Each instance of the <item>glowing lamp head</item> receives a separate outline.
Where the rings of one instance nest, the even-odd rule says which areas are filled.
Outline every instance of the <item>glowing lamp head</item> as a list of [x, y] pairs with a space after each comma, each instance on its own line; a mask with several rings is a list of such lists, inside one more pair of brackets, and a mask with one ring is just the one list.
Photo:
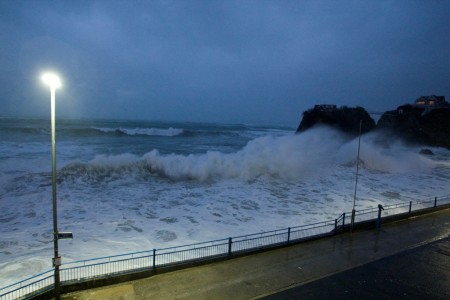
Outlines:
[[61, 82], [59, 78], [56, 74], [50, 73], [44, 73], [41, 78], [43, 81], [45, 83], [51, 87], [52, 88], [57, 88], [61, 87]]

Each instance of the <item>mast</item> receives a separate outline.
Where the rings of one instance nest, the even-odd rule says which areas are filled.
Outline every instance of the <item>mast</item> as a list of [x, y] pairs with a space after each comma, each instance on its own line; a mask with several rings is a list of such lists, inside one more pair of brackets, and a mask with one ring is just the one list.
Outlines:
[[359, 132], [358, 143], [357, 159], [356, 164], [356, 171], [355, 182], [354, 197], [352, 213], [351, 220], [351, 229], [353, 232], [355, 217], [355, 208], [356, 200], [357, 188], [359, 171], [360, 145], [361, 140], [362, 124], [362, 120], [360, 120]]

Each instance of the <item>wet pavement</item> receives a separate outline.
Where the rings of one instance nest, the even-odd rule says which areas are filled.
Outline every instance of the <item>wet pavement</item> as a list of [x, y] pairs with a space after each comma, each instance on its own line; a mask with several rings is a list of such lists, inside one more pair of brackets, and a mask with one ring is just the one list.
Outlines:
[[425, 215], [393, 223], [385, 224], [379, 229], [348, 233], [247, 256], [157, 275], [147, 278], [109, 286], [62, 295], [62, 299], [112, 299], [289, 299], [429, 299], [449, 299], [450, 273], [450, 208]]
[[371, 263], [293, 288], [262, 298], [266, 300], [289, 299], [444, 299], [450, 299], [450, 236], [443, 239], [384, 258]]

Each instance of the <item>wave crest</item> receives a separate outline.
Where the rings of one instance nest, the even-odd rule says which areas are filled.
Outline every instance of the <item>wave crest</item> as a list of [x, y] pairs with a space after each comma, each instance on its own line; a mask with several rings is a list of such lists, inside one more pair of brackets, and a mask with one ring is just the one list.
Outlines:
[[293, 135], [280, 137], [266, 136], [254, 139], [238, 152], [227, 154], [215, 151], [209, 151], [205, 154], [195, 155], [179, 155], [175, 154], [163, 155], [154, 150], [144, 155], [144, 159], [151, 170], [175, 179], [196, 179], [202, 181], [219, 178], [223, 179], [238, 178], [248, 180], [266, 176], [280, 178], [295, 178], [314, 173], [319, 170], [321, 166], [330, 162], [327, 153], [343, 142], [339, 133], [327, 130], [322, 133], [329, 136], [327, 145], [316, 147], [321, 138], [314, 134], [307, 133], [300, 135]]
[[[76, 163], [67, 166], [62, 170], [66, 177], [73, 177], [75, 173], [82, 177], [101, 179], [132, 175], [136, 177], [155, 176], [166, 177], [175, 180], [195, 180], [202, 181], [228, 179], [236, 179], [251, 180], [263, 177], [288, 179], [305, 178], [324, 175], [337, 165], [346, 166], [354, 166], [356, 162], [357, 139], [349, 140], [339, 132], [326, 128], [318, 128], [300, 134], [279, 137], [267, 136], [254, 139], [239, 151], [232, 153], [224, 153], [217, 151], [209, 151], [203, 154], [162, 154], [156, 149], [151, 151], [140, 157], [130, 154], [124, 154], [116, 156], [98, 156], [93, 160], [87, 163]], [[423, 170], [434, 165], [430, 159], [418, 154], [417, 149], [404, 147], [400, 145], [385, 147], [378, 144], [376, 134], [364, 136], [361, 141], [361, 154], [362, 168], [384, 172], [396, 173]]]
[[142, 160], [136, 156], [128, 153], [114, 156], [98, 155], [92, 160], [86, 163], [82, 162], [73, 162], [62, 168], [58, 175], [58, 176], [64, 180], [69, 180], [78, 181], [82, 180], [87, 181], [109, 181], [124, 178], [134, 173], [134, 177], [143, 177], [149, 174], [148, 170], [145, 170], [145, 166], [142, 164]]
[[184, 133], [183, 129], [169, 127], [169, 128], [165, 129], [161, 128], [136, 128], [132, 129], [124, 128], [93, 128], [103, 133], [116, 133], [133, 136], [136, 135], [160, 136], [168, 136], [168, 137], [180, 135]]

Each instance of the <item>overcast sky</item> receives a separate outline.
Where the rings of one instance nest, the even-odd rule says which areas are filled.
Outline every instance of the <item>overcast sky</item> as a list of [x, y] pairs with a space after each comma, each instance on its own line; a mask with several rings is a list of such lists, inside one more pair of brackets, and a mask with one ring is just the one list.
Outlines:
[[63, 87], [57, 91], [57, 116], [68, 118], [108, 118], [212, 122], [283, 123], [297, 125], [303, 111], [319, 103], [334, 103], [338, 105], [362, 106], [371, 111], [385, 111], [414, 100], [422, 95], [444, 95], [450, 98], [450, 1], [441, 0], [349, 1], [139, 1], [22, 1], [0, 0], [0, 116], [49, 116], [49, 92], [39, 79], [42, 71], [53, 70], [62, 76]]

